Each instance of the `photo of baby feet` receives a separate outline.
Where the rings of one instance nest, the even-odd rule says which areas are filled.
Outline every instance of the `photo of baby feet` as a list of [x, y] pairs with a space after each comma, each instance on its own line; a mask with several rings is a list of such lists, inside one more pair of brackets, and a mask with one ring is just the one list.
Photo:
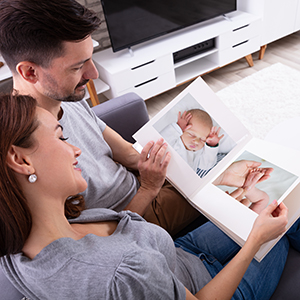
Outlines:
[[246, 178], [243, 187], [244, 189], [251, 190], [260, 180], [265, 174], [265, 169], [261, 168], [256, 168], [251, 170], [250, 169], [249, 173]]

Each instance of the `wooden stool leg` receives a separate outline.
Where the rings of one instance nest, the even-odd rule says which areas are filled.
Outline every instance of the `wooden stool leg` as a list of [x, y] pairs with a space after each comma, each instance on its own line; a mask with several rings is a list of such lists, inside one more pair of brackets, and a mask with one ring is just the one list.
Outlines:
[[253, 64], [252, 54], [248, 54], [250, 55], [245, 56], [245, 58], [249, 66], [251, 67], [255, 64]]
[[97, 93], [95, 87], [94, 83], [92, 79], [91, 78], [87, 84], [87, 88], [90, 96], [91, 101], [93, 106], [95, 106], [99, 104], [100, 104]]
[[268, 45], [265, 45], [261, 46], [259, 54], [259, 58], [260, 60], [263, 59], [267, 46]]

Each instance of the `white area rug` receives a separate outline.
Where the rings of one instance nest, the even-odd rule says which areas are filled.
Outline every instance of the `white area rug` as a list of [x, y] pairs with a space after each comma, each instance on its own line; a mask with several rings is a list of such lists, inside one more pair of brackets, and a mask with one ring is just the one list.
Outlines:
[[[226, 104], [245, 126], [253, 136], [258, 138], [263, 139], [270, 130], [279, 123], [291, 118], [300, 116], [300, 72], [280, 63], [277, 63], [239, 81], [225, 88], [217, 93], [220, 99]], [[290, 128], [294, 131], [300, 129]]]

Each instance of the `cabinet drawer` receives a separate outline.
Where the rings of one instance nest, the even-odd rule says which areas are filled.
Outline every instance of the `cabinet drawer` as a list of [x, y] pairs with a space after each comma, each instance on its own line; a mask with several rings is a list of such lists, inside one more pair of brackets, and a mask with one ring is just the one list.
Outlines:
[[258, 36], [261, 31], [261, 22], [262, 21], [259, 20], [252, 22], [236, 28], [229, 32], [227, 32], [219, 36], [219, 42], [220, 50], [228, 48], [238, 44], [246, 40], [249, 40], [257, 36]]
[[140, 83], [128, 89], [121, 92], [120, 94], [124, 94], [130, 92], [134, 92], [144, 99], [146, 99], [145, 100], [168, 90], [175, 87], [176, 85], [175, 75], [174, 71], [167, 73], [153, 78], [147, 81], [143, 82]]
[[130, 68], [114, 74], [110, 78], [107, 83], [111, 86], [113, 86], [114, 91], [117, 93], [121, 92], [127, 89], [142, 83], [150, 80], [161, 75], [172, 71], [174, 69], [172, 55], [170, 54], [154, 59], [155, 60], [146, 61], [138, 65], [135, 65]]
[[132, 67], [130, 71], [130, 76], [132, 76], [134, 85], [138, 84], [141, 82], [146, 81], [152, 78], [171, 71], [174, 68], [172, 55], [170, 54], [171, 55], [166, 55], [162, 57], [159, 57], [151, 61], [143, 63], [143, 64]]
[[245, 56], [253, 53], [259, 50], [260, 48], [260, 40], [259, 36], [244, 41], [239, 44], [232, 46], [219, 52], [219, 58], [220, 66], [223, 66], [227, 64], [237, 60]]

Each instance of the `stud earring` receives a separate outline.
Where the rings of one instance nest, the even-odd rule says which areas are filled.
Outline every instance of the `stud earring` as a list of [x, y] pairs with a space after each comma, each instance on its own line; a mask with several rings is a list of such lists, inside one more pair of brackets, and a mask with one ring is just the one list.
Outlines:
[[37, 178], [37, 175], [33, 174], [32, 174], [28, 177], [28, 181], [31, 183], [32, 183], [36, 182]]

